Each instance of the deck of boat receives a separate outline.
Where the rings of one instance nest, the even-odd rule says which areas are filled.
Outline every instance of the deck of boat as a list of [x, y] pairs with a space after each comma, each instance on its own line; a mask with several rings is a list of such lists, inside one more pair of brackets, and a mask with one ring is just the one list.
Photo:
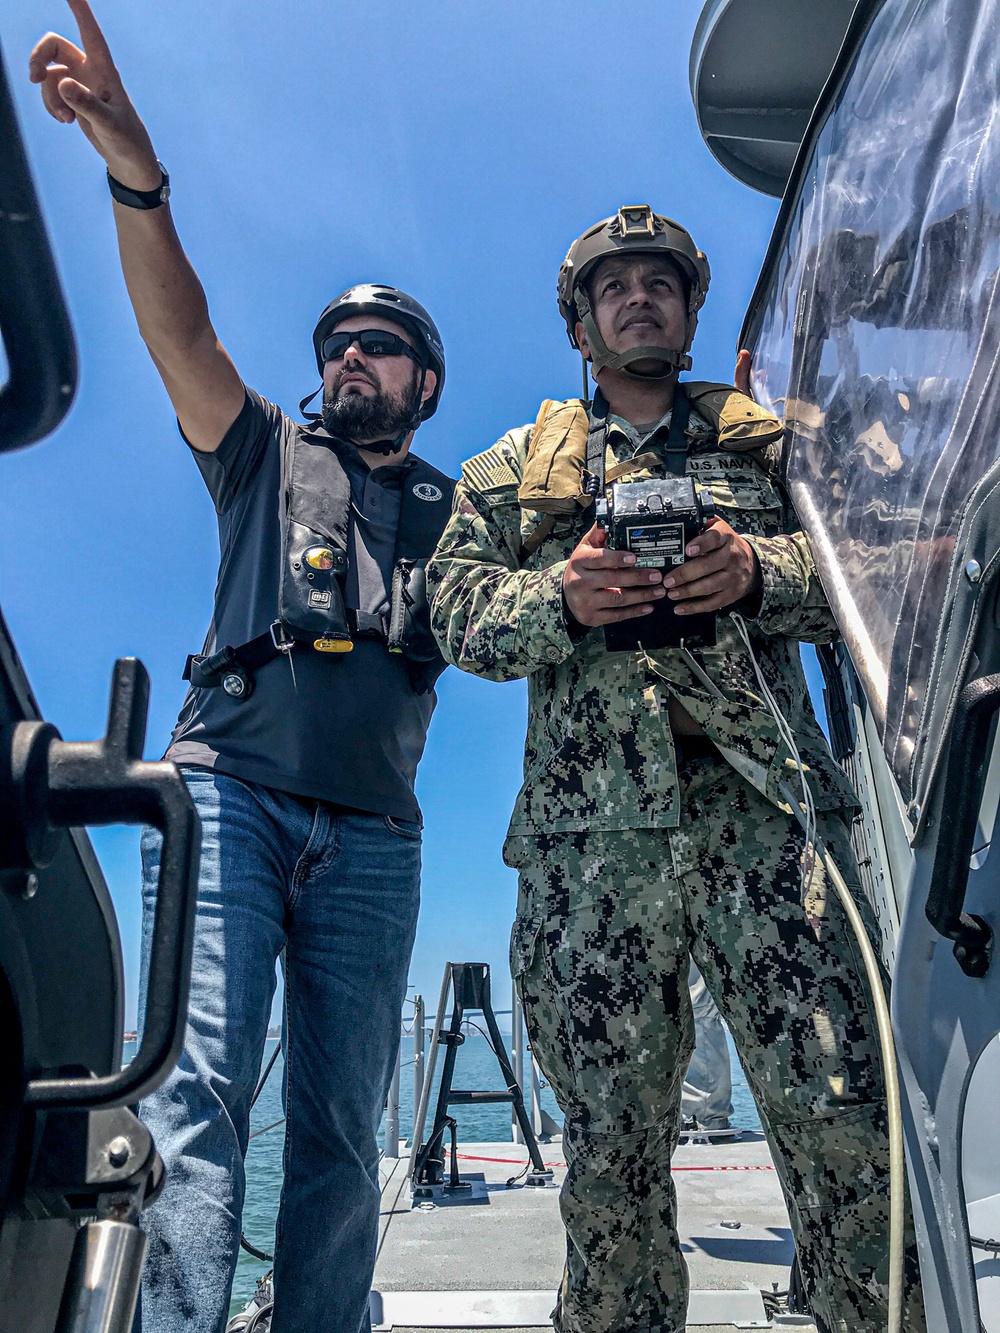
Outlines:
[[[564, 1242], [558, 1207], [558, 1190], [566, 1171], [558, 1141], [542, 1146], [543, 1158], [554, 1174], [551, 1186], [527, 1187], [521, 1179], [507, 1187], [527, 1162], [526, 1149], [508, 1142], [459, 1145], [459, 1165], [463, 1179], [472, 1183], [471, 1191], [454, 1195], [436, 1187], [432, 1200], [412, 1200], [407, 1177], [408, 1156], [383, 1160], [381, 1229], [372, 1305], [373, 1323], [386, 1330], [547, 1328], [562, 1270]], [[689, 1142], [678, 1147], [673, 1166], [678, 1202], [680, 1240], [692, 1281], [687, 1326], [701, 1331], [778, 1327], [793, 1323], [792, 1316], [769, 1322], [760, 1292], [787, 1289], [793, 1245], [775, 1170], [762, 1134], [745, 1131], [736, 1142]]]

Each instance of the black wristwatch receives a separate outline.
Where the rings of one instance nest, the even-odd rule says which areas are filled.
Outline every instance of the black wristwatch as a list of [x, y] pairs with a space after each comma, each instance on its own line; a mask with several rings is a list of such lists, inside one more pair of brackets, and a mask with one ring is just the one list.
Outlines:
[[169, 177], [162, 163], [156, 160], [162, 176], [160, 185], [154, 189], [146, 191], [133, 190], [123, 184], [111, 175], [110, 169], [107, 173], [108, 184], [112, 197], [119, 203], [125, 206], [141, 210], [152, 210], [162, 205], [168, 200], [170, 193]]

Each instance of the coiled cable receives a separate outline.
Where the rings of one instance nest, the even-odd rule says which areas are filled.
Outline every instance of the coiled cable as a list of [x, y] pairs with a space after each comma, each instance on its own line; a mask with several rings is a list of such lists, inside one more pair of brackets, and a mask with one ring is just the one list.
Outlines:
[[[890, 1012], [877, 958], [860, 913], [847, 883], [826, 846], [814, 830], [814, 846], [834, 887], [859, 944], [874, 1004], [877, 1030], [881, 1049], [887, 1104], [889, 1148], [889, 1266], [887, 1333], [901, 1333], [904, 1278], [905, 1162], [900, 1091]], [[806, 819], [798, 804], [792, 800], [787, 784], [782, 784], [782, 792], [805, 831]]]
[[886, 1090], [889, 1148], [889, 1263], [887, 1333], [901, 1333], [904, 1283], [905, 1161], [900, 1091], [890, 1011], [875, 951], [850, 888], [818, 833], [815, 805], [807, 782], [806, 773], [791, 727], [768, 685], [754, 651], [748, 630], [741, 616], [732, 613], [731, 618], [750, 657], [761, 694], [796, 767], [801, 787], [801, 798], [795, 796], [787, 783], [780, 783], [781, 793], [803, 830], [805, 845], [802, 867], [803, 897], [810, 879], [814, 856], [819, 856], [858, 942], [873, 1001]]

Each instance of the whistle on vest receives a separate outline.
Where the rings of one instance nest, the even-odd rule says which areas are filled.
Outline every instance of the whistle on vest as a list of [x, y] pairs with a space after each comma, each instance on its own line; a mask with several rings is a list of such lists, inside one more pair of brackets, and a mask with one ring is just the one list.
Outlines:
[[[630, 482], [617, 482], [607, 487], [605, 495], [596, 501], [596, 523], [606, 531], [608, 549], [631, 551], [636, 557], [636, 568], [664, 569], [685, 563], [686, 546], [702, 532], [707, 522], [716, 515], [712, 492], [696, 485], [692, 478], [674, 476]], [[716, 643], [716, 614], [676, 615], [674, 604], [664, 597], [653, 604], [653, 611], [647, 615], [605, 626], [605, 644], [610, 651], [653, 649], [682, 645], [709, 647]]]

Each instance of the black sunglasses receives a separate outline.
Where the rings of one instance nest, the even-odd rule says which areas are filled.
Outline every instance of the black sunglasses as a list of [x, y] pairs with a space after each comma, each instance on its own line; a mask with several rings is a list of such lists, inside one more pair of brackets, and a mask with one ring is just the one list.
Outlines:
[[321, 357], [324, 362], [342, 359], [350, 346], [356, 345], [364, 355], [381, 357], [392, 356], [406, 356], [420, 364], [421, 358], [414, 348], [396, 334], [381, 330], [343, 331], [336, 330], [325, 337], [320, 346]]

